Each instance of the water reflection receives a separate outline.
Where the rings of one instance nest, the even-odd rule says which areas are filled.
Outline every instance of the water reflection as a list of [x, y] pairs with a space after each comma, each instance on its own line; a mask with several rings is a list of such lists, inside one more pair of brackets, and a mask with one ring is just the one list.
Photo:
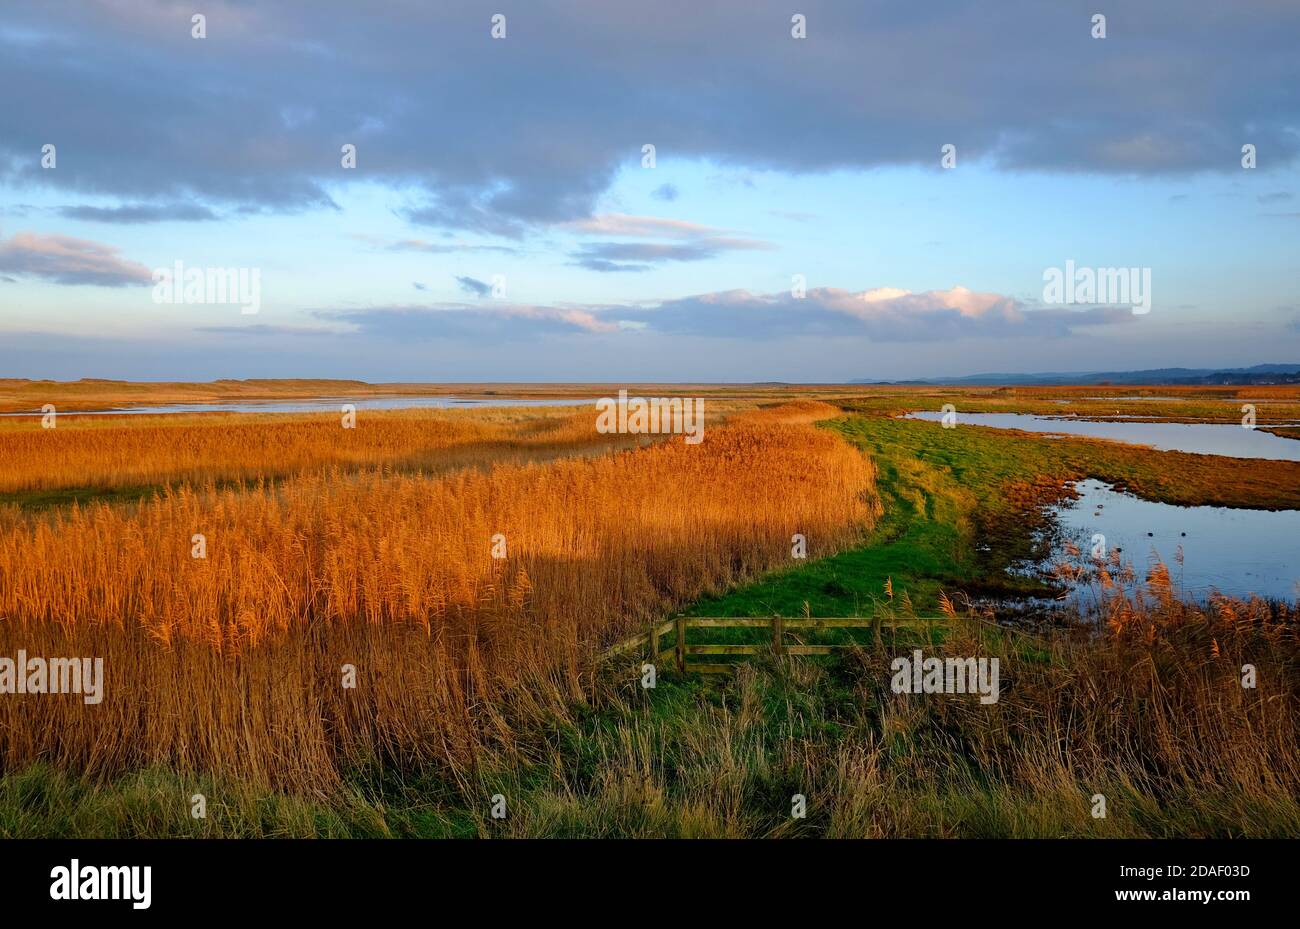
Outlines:
[[[242, 401], [141, 406], [93, 411], [59, 411], [58, 416], [87, 415], [105, 415], [199, 413], [204, 412], [281, 413], [327, 411], [337, 413], [343, 404], [353, 403], [358, 409], [383, 410], [418, 408], [508, 407], [531, 406], [576, 406], [593, 404], [595, 400], [590, 398], [530, 399], [491, 397], [463, 398], [459, 396], [416, 396], [310, 398], [273, 401]], [[3, 413], [2, 416], [42, 416], [41, 411], [18, 413]]]
[[[1081, 553], [1068, 559], [1075, 564], [1090, 564], [1100, 534], [1106, 557], [1118, 549], [1121, 561], [1133, 563], [1138, 586], [1144, 581], [1148, 570], [1158, 560], [1168, 567], [1176, 592], [1188, 599], [1204, 600], [1213, 591], [1241, 598], [1254, 594], [1268, 598], [1293, 601], [1300, 598], [1300, 510], [1268, 511], [1203, 506], [1183, 507], [1144, 500], [1119, 491], [1101, 481], [1089, 480], [1075, 484], [1079, 499], [1053, 510], [1064, 535]], [[1069, 597], [1087, 606], [1098, 592], [1087, 583], [1075, 587]]]
[[[1167, 450], [1241, 458], [1300, 461], [1300, 441], [1232, 424], [1192, 424], [1161, 422], [1106, 422], [1009, 413], [963, 413], [958, 411], [957, 425], [977, 425], [1034, 432], [1101, 438]], [[942, 413], [933, 411], [909, 413], [907, 418], [936, 422], [942, 419]]]

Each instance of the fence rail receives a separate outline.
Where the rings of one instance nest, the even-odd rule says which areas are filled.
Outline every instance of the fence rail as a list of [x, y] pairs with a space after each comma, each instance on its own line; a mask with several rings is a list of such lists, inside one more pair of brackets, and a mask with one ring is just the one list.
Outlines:
[[[901, 619], [842, 617], [704, 617], [680, 615], [672, 619], [654, 624], [645, 632], [618, 643], [605, 652], [606, 660], [640, 652], [654, 664], [671, 663], [679, 670], [700, 673], [728, 673], [737, 666], [733, 663], [705, 663], [688, 661], [689, 656], [752, 656], [774, 651], [779, 654], [795, 656], [818, 656], [856, 647], [856, 644], [787, 644], [787, 633], [798, 630], [871, 629], [878, 643], [883, 629], [936, 629], [947, 617], [928, 617]], [[686, 643], [686, 632], [693, 628], [737, 628], [770, 629], [771, 641], [763, 644], [732, 644]], [[660, 650], [661, 638], [675, 632], [674, 641], [669, 648]]]

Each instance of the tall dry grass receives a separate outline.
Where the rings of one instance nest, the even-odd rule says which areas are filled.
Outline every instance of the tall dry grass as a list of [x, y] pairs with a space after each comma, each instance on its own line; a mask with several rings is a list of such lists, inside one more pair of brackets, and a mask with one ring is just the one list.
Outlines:
[[[949, 655], [1000, 655], [1003, 693], [992, 709], [958, 699], [914, 700], [892, 695], [883, 698], [882, 727], [886, 739], [910, 741], [914, 749], [876, 784], [877, 790], [906, 785], [916, 795], [894, 833], [931, 834], [959, 828], [963, 834], [1114, 835], [1294, 835], [1300, 821], [1300, 643], [1300, 613], [1294, 605], [1217, 596], [1204, 605], [1173, 596], [1167, 570], [1158, 564], [1136, 598], [1131, 590], [1108, 589], [1078, 629], [1037, 638], [961, 623], [943, 649]], [[1107, 797], [1107, 819], [1092, 817], [1094, 795]], [[848, 819], [832, 832], [854, 832], [861, 826]], [[1254, 667], [1253, 687], [1244, 669]]]
[[587, 409], [531, 407], [514, 409], [358, 411], [355, 428], [344, 429], [341, 414], [251, 414], [213, 413], [167, 416], [64, 416], [53, 429], [42, 429], [39, 418], [0, 420], [0, 494], [74, 487], [115, 488], [166, 483], [269, 479], [330, 466], [361, 468], [382, 465], [404, 469], [443, 469], [521, 460], [553, 453], [631, 447], [634, 437], [597, 434], [593, 427], [595, 413]]
[[[570, 743], [548, 746], [551, 780], [536, 788], [525, 770], [490, 785], [528, 800], [513, 805], [509, 822], [480, 821], [484, 835], [683, 837], [1174, 837], [1295, 836], [1300, 826], [1300, 612], [1292, 605], [1218, 598], [1203, 607], [1166, 597], [1158, 576], [1141, 600], [1109, 596], [1099, 622], [1032, 635], [988, 624], [986, 615], [954, 605], [943, 643], [887, 633], [830, 667], [810, 658], [767, 658], [740, 667], [725, 701], [700, 699], [665, 712], [627, 683], [609, 695], [619, 726], [595, 733], [579, 764], [569, 759]], [[970, 695], [892, 693], [890, 661], [918, 647], [929, 655], [998, 658], [1001, 690], [999, 702], [986, 706]], [[807, 797], [807, 818], [790, 817], [791, 795]], [[1254, 687], [1241, 686], [1246, 663], [1258, 671]], [[1098, 794], [1106, 800], [1105, 817], [1093, 816]]]
[[[327, 792], [349, 767], [379, 760], [436, 763], [464, 776], [484, 751], [510, 753], [519, 720], [541, 720], [582, 699], [591, 647], [703, 594], [789, 562], [791, 534], [804, 533], [814, 556], [850, 544], [879, 512], [871, 463], [836, 436], [802, 425], [741, 422], [710, 430], [702, 445], [688, 446], [679, 439], [612, 456], [460, 472], [440, 478], [331, 470], [241, 489], [172, 488], [148, 503], [129, 508], [100, 505], [38, 516], [0, 507], [0, 655], [103, 656], [107, 695], [99, 706], [85, 706], [77, 696], [11, 696], [0, 700], [0, 758], [9, 770], [34, 761], [103, 775], [148, 765], [227, 774], [261, 783]], [[191, 558], [192, 535], [207, 537], [207, 559]], [[508, 558], [490, 557], [495, 534], [505, 535]], [[357, 687], [342, 687], [343, 665], [356, 667]]]

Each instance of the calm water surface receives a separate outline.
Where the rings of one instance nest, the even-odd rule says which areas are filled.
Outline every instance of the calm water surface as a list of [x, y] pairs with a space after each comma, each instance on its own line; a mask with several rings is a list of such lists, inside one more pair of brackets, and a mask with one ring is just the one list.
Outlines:
[[[356, 399], [344, 397], [330, 398], [311, 398], [276, 401], [242, 401], [142, 406], [94, 411], [58, 411], [60, 416], [94, 414], [98, 415], [111, 414], [165, 414], [207, 412], [280, 413], [323, 411], [338, 412], [343, 404], [352, 403], [359, 409], [383, 410], [417, 408], [509, 407], [528, 406], [577, 406], [595, 403], [593, 398], [528, 399], [493, 397], [462, 398], [447, 396], [389, 396]], [[40, 412], [0, 414], [6, 416], [42, 416]]]
[[[1081, 498], [1053, 510], [1064, 533], [1087, 557], [1093, 547], [1093, 535], [1103, 534], [1107, 553], [1119, 547], [1121, 560], [1132, 563], [1140, 583], [1157, 559], [1167, 565], [1176, 590], [1185, 598], [1203, 600], [1213, 590], [1241, 598], [1253, 593], [1273, 599], [1300, 600], [1300, 511], [1249, 510], [1204, 506], [1184, 507], [1143, 500], [1094, 479], [1075, 484]], [[1085, 586], [1075, 591], [1073, 597], [1087, 600], [1096, 594]], [[1175, 558], [1181, 549], [1182, 565]]]
[[[956, 425], [978, 425], [1035, 432], [1102, 438], [1167, 450], [1241, 458], [1300, 461], [1300, 441], [1232, 424], [1192, 424], [1161, 422], [1107, 422], [1011, 413], [963, 413], [958, 411]], [[924, 411], [908, 414], [907, 418], [937, 422], [942, 420], [942, 412]]]

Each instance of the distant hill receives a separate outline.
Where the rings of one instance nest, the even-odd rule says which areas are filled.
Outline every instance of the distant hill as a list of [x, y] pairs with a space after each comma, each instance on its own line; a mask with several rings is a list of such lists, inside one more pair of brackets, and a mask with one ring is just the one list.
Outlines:
[[1124, 385], [1263, 385], [1300, 383], [1300, 364], [1262, 364], [1246, 368], [1201, 369], [1173, 368], [1102, 372], [991, 373], [957, 377], [902, 380], [881, 380], [859, 379], [848, 382], [854, 384], [970, 385], [1035, 385], [1039, 386], [1119, 384]]

